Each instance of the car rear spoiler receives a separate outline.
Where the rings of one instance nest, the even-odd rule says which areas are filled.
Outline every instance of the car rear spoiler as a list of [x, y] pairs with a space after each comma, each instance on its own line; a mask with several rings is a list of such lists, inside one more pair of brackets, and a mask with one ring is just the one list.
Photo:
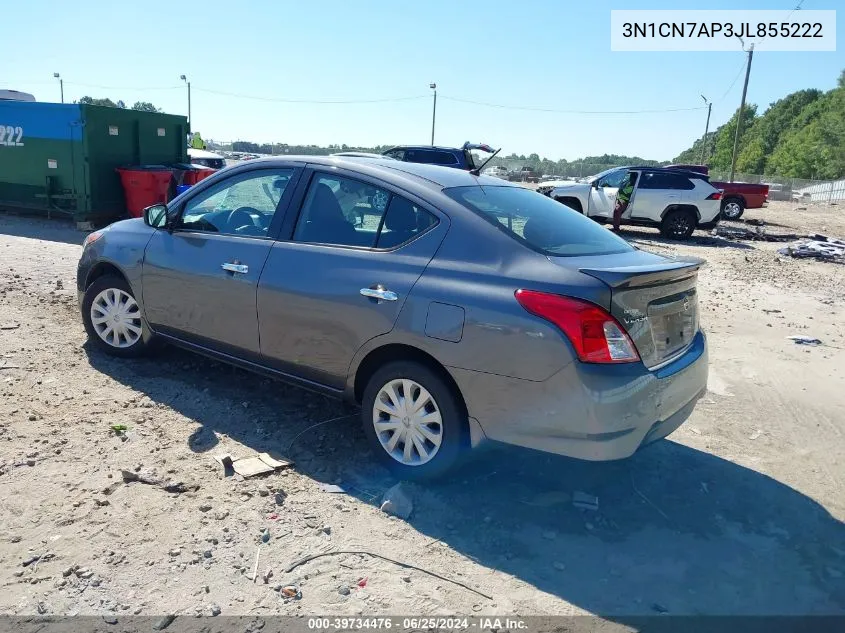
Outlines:
[[598, 279], [613, 289], [620, 289], [645, 286], [678, 280], [694, 275], [706, 264], [706, 260], [696, 257], [680, 257], [664, 263], [633, 266], [622, 266], [602, 268], [580, 268], [579, 271]]

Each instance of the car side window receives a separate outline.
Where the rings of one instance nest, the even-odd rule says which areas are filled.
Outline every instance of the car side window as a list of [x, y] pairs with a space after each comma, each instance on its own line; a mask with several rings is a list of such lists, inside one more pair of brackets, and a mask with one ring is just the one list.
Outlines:
[[607, 187], [618, 188], [621, 186], [623, 179], [628, 175], [628, 171], [623, 169], [618, 171], [612, 172], [603, 177], [598, 183], [600, 187]]
[[376, 243], [376, 248], [388, 249], [406, 243], [438, 222], [435, 216], [402, 197], [394, 195], [390, 200], [385, 218]]
[[185, 205], [176, 229], [244, 236], [265, 237], [283, 194], [294, 172], [294, 169], [263, 169], [238, 174], [219, 182], [188, 200]]
[[431, 162], [434, 164], [447, 166], [459, 164], [456, 158], [452, 153], [440, 151], [433, 151], [435, 152], [430, 152], [431, 156]]
[[408, 162], [419, 163], [424, 163], [428, 162], [427, 157], [428, 152], [421, 150], [406, 150], [404, 154], [404, 160]]
[[641, 175], [639, 186], [640, 189], [665, 189], [661, 174], [654, 172], [646, 172]]
[[405, 151], [398, 149], [397, 149], [386, 152], [385, 155], [400, 161], [405, 160]]
[[666, 188], [682, 190], [691, 190], [696, 187], [689, 177], [678, 174], [668, 174], [669, 186]]
[[361, 181], [334, 175], [316, 174], [310, 184], [293, 236], [294, 241], [321, 244], [386, 249], [393, 248], [414, 238], [438, 222], [435, 216], [403, 198], [392, 194], [388, 191]]
[[694, 189], [694, 185], [689, 178], [680, 174], [653, 172], [647, 172], [642, 174], [640, 188], [645, 189], [674, 190], [689, 190]]
[[373, 248], [375, 244], [384, 213], [388, 205], [390, 195], [387, 191], [359, 181], [339, 176], [316, 174], [310, 185], [293, 236], [294, 241], [314, 243]]

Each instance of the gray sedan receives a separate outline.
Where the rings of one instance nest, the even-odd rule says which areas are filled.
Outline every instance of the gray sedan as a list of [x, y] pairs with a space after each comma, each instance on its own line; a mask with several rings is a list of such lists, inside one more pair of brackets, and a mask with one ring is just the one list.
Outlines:
[[464, 449], [489, 439], [589, 460], [626, 458], [643, 445], [667, 436], [685, 420], [706, 388], [708, 369], [706, 340], [699, 326], [696, 282], [701, 260], [668, 258], [640, 251], [594, 222], [546, 197], [502, 180], [437, 166], [365, 158], [312, 156], [259, 160], [222, 170], [166, 204], [147, 208], [142, 219], [124, 220], [87, 236], [79, 265], [77, 282], [83, 320], [91, 343], [108, 353], [129, 358], [141, 354], [157, 339], [359, 404], [365, 432], [378, 456], [404, 478], [423, 478], [441, 474], [455, 463]]

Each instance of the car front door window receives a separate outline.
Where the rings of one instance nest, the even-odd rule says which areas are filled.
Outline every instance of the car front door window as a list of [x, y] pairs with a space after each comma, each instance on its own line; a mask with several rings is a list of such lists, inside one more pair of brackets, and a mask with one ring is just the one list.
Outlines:
[[603, 177], [598, 183], [600, 187], [606, 187], [618, 189], [620, 187], [623, 180], [628, 174], [628, 170], [619, 170], [610, 173]]
[[271, 222], [284, 192], [293, 174], [293, 169], [269, 169], [235, 175], [214, 185], [187, 201], [176, 229], [181, 230], [258, 237], [266, 237]]

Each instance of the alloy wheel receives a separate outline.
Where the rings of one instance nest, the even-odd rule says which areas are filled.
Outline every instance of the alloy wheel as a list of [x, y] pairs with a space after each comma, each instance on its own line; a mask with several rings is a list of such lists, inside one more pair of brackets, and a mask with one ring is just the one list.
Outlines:
[[670, 234], [674, 237], [685, 237], [689, 231], [691, 221], [688, 215], [684, 214], [677, 214], [669, 220], [669, 228]]
[[729, 219], [733, 219], [739, 216], [742, 210], [740, 204], [736, 202], [730, 202], [725, 205], [723, 212], [724, 216]]
[[385, 384], [379, 391], [374, 402], [372, 414], [372, 423], [379, 442], [388, 455], [398, 463], [408, 466], [419, 466], [432, 460], [440, 449], [443, 439], [443, 424], [440, 410], [432, 395], [421, 385], [411, 379], [394, 379]]
[[140, 308], [132, 296], [123, 290], [116, 288], [107, 288], [96, 295], [91, 305], [90, 314], [91, 322], [96, 333], [106, 344], [116, 348], [129, 348], [136, 344], [141, 337], [142, 331]]

